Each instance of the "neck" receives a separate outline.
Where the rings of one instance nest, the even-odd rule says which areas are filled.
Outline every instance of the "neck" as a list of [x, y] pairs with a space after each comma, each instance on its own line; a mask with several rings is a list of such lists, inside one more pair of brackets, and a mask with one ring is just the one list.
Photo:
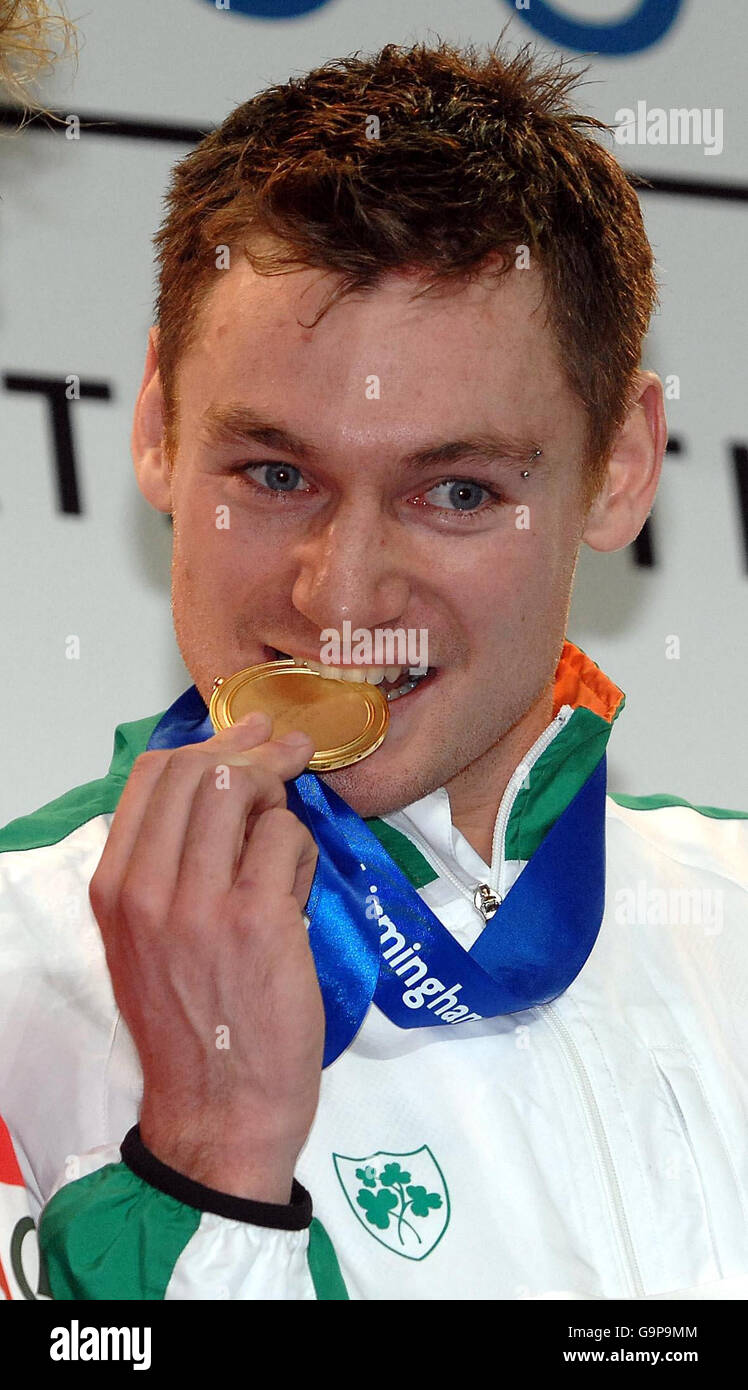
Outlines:
[[552, 683], [518, 722], [494, 745], [483, 755], [446, 784], [450, 802], [453, 824], [486, 863], [491, 863], [494, 826], [503, 794], [519, 763], [551, 721], [553, 713], [553, 688]]

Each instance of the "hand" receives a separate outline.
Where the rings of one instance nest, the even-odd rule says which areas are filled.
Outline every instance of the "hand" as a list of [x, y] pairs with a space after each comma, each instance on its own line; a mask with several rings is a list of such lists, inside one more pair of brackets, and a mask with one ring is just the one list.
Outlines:
[[316, 844], [307, 830], [287, 807], [284, 782], [301, 774], [313, 751], [312, 741], [300, 732], [272, 741], [270, 718], [257, 714], [202, 743], [171, 750], [146, 752], [136, 759], [115, 813], [103, 855], [89, 886], [90, 902], [102, 933], [115, 996], [138, 1050], [144, 1072], [144, 1094], [140, 1122], [143, 1141], [159, 1159], [195, 1180], [236, 1195], [271, 1202], [289, 1202], [296, 1159], [311, 1127], [318, 1102], [325, 1027], [324, 1010], [303, 916], [316, 865]]

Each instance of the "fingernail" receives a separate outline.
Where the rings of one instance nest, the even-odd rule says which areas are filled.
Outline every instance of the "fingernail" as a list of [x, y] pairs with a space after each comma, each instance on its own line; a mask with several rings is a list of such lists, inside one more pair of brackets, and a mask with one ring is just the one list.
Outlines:
[[275, 741], [285, 746], [292, 747], [299, 747], [310, 744], [312, 741], [309, 736], [300, 731], [290, 731]]
[[268, 715], [262, 711], [253, 711], [248, 714], [243, 716], [235, 723], [234, 727], [248, 728], [259, 727], [264, 724], [270, 725], [272, 721]]

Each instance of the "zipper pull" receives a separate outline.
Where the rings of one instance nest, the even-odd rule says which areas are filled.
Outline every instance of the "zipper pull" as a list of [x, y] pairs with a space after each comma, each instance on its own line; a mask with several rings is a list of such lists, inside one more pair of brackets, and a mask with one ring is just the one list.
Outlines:
[[488, 884], [479, 884], [476, 888], [473, 897], [474, 908], [480, 913], [485, 923], [492, 918], [501, 905], [502, 899], [492, 891]]

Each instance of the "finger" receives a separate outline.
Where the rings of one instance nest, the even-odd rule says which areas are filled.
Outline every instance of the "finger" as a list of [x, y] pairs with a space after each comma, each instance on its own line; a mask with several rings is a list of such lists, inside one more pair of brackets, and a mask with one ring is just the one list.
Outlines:
[[205, 742], [166, 752], [148, 752], [136, 760], [118, 806], [102, 859], [98, 883], [92, 883], [92, 905], [98, 893], [109, 905], [118, 898], [125, 875], [137, 861], [146, 877], [147, 888], [159, 902], [173, 889], [194, 794], [205, 767], [220, 767], [220, 760], [236, 759], [240, 762], [258, 757], [286, 781], [303, 770], [309, 755], [310, 741], [284, 744], [265, 742], [272, 724], [266, 715], [256, 714]]
[[302, 910], [308, 897], [317, 862], [317, 847], [308, 830], [291, 811], [284, 809], [270, 809], [258, 817], [237, 869], [235, 888], [251, 892], [258, 910], [272, 911], [273, 902], [281, 895], [294, 895]]
[[[215, 912], [215, 900], [231, 891], [246, 843], [253, 833], [257, 821], [268, 811], [286, 807], [286, 788], [283, 778], [270, 767], [263, 764], [258, 757], [250, 766], [221, 766], [217, 776], [215, 768], [206, 768], [194, 795], [173, 890], [173, 904], [176, 920], [183, 911], [187, 917]], [[140, 863], [138, 873], [147, 872]]]
[[[175, 750], [151, 750], [142, 754], [135, 760], [114, 815], [102, 858], [91, 883], [92, 904], [101, 899], [102, 906], [116, 896], [127, 865], [140, 830], [146, 807], [154, 790], [171, 759]], [[225, 744], [227, 752], [240, 744], [247, 749], [266, 741], [272, 724], [267, 715], [258, 713], [207, 742], [222, 748]]]
[[[176, 890], [180, 868], [185, 859], [185, 843], [199, 787], [201, 791], [197, 833], [190, 837], [190, 854], [196, 854], [203, 875], [210, 869], [210, 883], [228, 890], [233, 879], [233, 872], [243, 840], [246, 820], [256, 802], [269, 806], [285, 800], [284, 782], [299, 774], [309, 757], [309, 741], [291, 744], [263, 743], [245, 752], [246, 762], [235, 752], [230, 764], [224, 760], [231, 755], [213, 744], [177, 750], [167, 764], [148, 801], [123, 875], [122, 890], [132, 888], [158, 918], [162, 919]], [[195, 874], [190, 876], [195, 888], [200, 886]]]

